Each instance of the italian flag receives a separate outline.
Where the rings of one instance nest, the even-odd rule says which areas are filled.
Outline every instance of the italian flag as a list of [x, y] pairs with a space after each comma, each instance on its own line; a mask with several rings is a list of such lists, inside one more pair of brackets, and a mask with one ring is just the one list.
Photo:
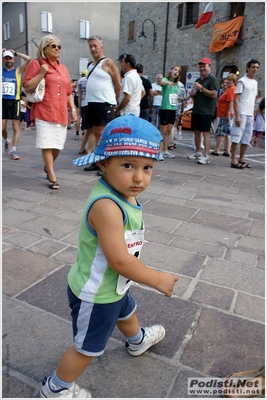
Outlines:
[[206, 7], [203, 13], [200, 17], [198, 21], [195, 25], [196, 30], [197, 29], [203, 25], [208, 23], [210, 20], [212, 16], [213, 12], [213, 3], [211, 2], [209, 2]]

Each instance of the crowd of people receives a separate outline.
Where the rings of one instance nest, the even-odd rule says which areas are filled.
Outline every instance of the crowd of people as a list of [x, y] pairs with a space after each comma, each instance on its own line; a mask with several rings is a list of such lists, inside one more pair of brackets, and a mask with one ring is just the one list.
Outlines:
[[[200, 76], [195, 82], [189, 94], [185, 92], [184, 86], [180, 81], [181, 67], [175, 64], [164, 78], [160, 73], [153, 84], [143, 76], [144, 68], [142, 64], [137, 64], [132, 54], [121, 54], [118, 59], [121, 69], [121, 74], [114, 61], [104, 55], [103, 40], [95, 34], [88, 39], [89, 48], [93, 61], [88, 64], [79, 80], [72, 82], [68, 70], [60, 61], [61, 44], [55, 35], [46, 35], [40, 40], [36, 60], [15, 51], [3, 49], [3, 111], [2, 132], [6, 149], [12, 160], [19, 160], [17, 149], [20, 122], [24, 122], [27, 130], [27, 99], [21, 95], [23, 73], [23, 86], [26, 93], [33, 93], [41, 81], [45, 78], [45, 92], [43, 100], [30, 105], [30, 123], [34, 122], [36, 129], [36, 148], [41, 149], [44, 169], [51, 190], [59, 189], [54, 164], [65, 144], [69, 123], [76, 123], [75, 138], [79, 138], [80, 118], [83, 135], [78, 158], [72, 162], [76, 166], [85, 166], [85, 171], [97, 171], [100, 177], [86, 201], [81, 221], [76, 261], [68, 275], [68, 297], [71, 310], [74, 345], [64, 353], [57, 367], [51, 376], [44, 378], [40, 392], [41, 397], [82, 398], [91, 398], [90, 392], [79, 387], [75, 382], [95, 357], [103, 354], [107, 343], [116, 325], [126, 338], [125, 345], [130, 356], [139, 356], [165, 337], [165, 328], [159, 324], [148, 327], [140, 327], [136, 312], [137, 305], [130, 292], [132, 281], [143, 283], [170, 297], [179, 278], [174, 274], [155, 270], [144, 265], [139, 258], [144, 240], [144, 226], [142, 218], [142, 208], [137, 197], [148, 187], [156, 161], [176, 157], [171, 151], [175, 140], [181, 138], [182, 115], [185, 104], [190, 100], [192, 104], [192, 127], [196, 152], [188, 158], [204, 165], [210, 164], [210, 138], [211, 126], [217, 106], [216, 137], [216, 147], [211, 154], [218, 157], [223, 140], [225, 148], [223, 155], [231, 157], [231, 167], [239, 169], [250, 168], [244, 157], [248, 145], [259, 145], [264, 131], [265, 113], [265, 100], [257, 98], [258, 103], [256, 107], [257, 83], [255, 79], [260, 63], [254, 58], [247, 63], [245, 76], [238, 80], [236, 74], [230, 73], [226, 78], [222, 92], [219, 97], [220, 82], [211, 72], [211, 61], [204, 57], [198, 63]], [[7, 119], [12, 120], [13, 134], [12, 146], [7, 131]], [[14, 68], [15, 55], [25, 60], [19, 68]], [[240, 154], [237, 160], [237, 148], [240, 144]]]
[[[122, 54], [118, 59], [121, 72], [113, 60], [104, 56], [104, 47], [102, 39], [95, 34], [88, 39], [89, 48], [93, 61], [89, 62], [80, 79], [71, 82], [67, 68], [60, 63], [61, 46], [58, 38], [53, 35], [47, 35], [41, 40], [36, 57], [32, 62], [29, 56], [10, 50], [3, 49], [3, 98], [2, 135], [5, 141], [5, 150], [12, 160], [18, 160], [17, 147], [20, 131], [20, 123], [24, 123], [24, 130], [29, 130], [33, 123], [36, 127], [36, 147], [41, 149], [44, 162], [44, 169], [51, 189], [59, 189], [54, 169], [54, 163], [64, 146], [66, 138], [66, 130], [72, 122], [76, 128], [75, 139], [79, 139], [79, 131], [82, 130], [82, 139], [79, 154], [90, 154], [99, 143], [105, 125], [120, 115], [133, 114], [152, 123], [160, 130], [162, 137], [159, 160], [176, 157], [172, 151], [182, 137], [183, 112], [190, 101], [192, 105], [191, 127], [193, 131], [192, 146], [196, 152], [187, 157], [201, 164], [208, 164], [212, 161], [210, 155], [218, 156], [222, 145], [224, 145], [223, 156], [231, 157], [230, 167], [240, 169], [252, 167], [244, 159], [247, 146], [259, 146], [265, 131], [265, 99], [261, 97], [255, 77], [260, 64], [258, 60], [252, 59], [246, 64], [246, 75], [238, 80], [237, 75], [230, 73], [220, 84], [218, 78], [212, 74], [211, 59], [204, 57], [198, 63], [200, 77], [195, 82], [188, 94], [180, 79], [182, 68], [178, 65], [173, 66], [164, 78], [160, 73], [156, 77], [156, 82], [152, 83], [144, 76], [144, 68], [142, 64], [137, 64], [134, 56], [130, 54]], [[30, 104], [22, 90], [22, 74], [24, 74], [23, 87], [29, 93], [33, 92], [41, 79], [45, 77], [46, 91], [42, 102]], [[102, 173], [96, 162], [84, 168], [85, 171], [96, 171], [100, 176]], [[7, 119], [12, 119], [13, 139], [8, 138]], [[14, 56], [20, 57], [26, 61], [18, 68], [14, 68]], [[214, 150], [210, 150], [212, 127], [214, 131], [216, 144]], [[240, 144], [240, 155], [238, 161], [235, 155]]]

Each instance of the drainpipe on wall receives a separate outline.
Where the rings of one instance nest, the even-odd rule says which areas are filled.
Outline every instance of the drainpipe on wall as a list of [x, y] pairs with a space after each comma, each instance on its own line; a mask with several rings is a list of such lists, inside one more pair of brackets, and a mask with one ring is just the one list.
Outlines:
[[164, 51], [163, 68], [163, 78], [165, 75], [165, 68], [167, 52], [167, 44], [168, 30], [169, 14], [169, 2], [167, 2], [167, 6], [166, 19], [166, 25], [165, 34]]
[[26, 46], [26, 50], [25, 54], [29, 55], [28, 37], [28, 23], [27, 8], [27, 4], [26, 2], [24, 3], [25, 7], [25, 36]]

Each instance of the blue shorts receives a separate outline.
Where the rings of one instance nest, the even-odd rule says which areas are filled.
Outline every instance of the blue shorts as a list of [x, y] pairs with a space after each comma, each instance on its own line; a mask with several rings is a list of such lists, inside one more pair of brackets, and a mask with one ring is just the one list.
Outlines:
[[239, 127], [238, 128], [235, 124], [235, 116], [234, 118], [233, 125], [231, 129], [231, 141], [236, 144], [242, 143], [241, 144], [247, 145], [250, 143], [252, 136], [254, 121], [254, 120], [253, 116], [241, 115], [240, 114], [241, 122], [241, 126]]
[[126, 320], [135, 312], [137, 306], [129, 291], [125, 295], [122, 299], [116, 302], [107, 304], [98, 304], [87, 302], [76, 297], [68, 286], [68, 291], [69, 305], [71, 309], [72, 322], [74, 343], [77, 351], [88, 356], [98, 356], [102, 354], [111, 335], [116, 325], [117, 321]]

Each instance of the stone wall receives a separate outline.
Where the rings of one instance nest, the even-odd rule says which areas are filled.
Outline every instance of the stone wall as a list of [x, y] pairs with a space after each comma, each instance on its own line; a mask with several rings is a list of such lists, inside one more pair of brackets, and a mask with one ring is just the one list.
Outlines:
[[[173, 2], [128, 2], [121, 4], [120, 39], [120, 54], [126, 52], [134, 55], [137, 62], [142, 63], [145, 69], [145, 73], [151, 81], [155, 81], [156, 75], [165, 71], [165, 76], [171, 67], [177, 64], [188, 67], [188, 71], [198, 71], [197, 63], [203, 57], [210, 57], [212, 64], [212, 71], [218, 78], [222, 78], [222, 71], [225, 65], [236, 65], [242, 77], [245, 73], [245, 65], [250, 58], [257, 58], [261, 64], [257, 78], [262, 95], [264, 95], [265, 81], [265, 2], [247, 2], [245, 8], [245, 17], [239, 38], [243, 40], [243, 44], [236, 44], [230, 49], [226, 49], [216, 53], [208, 53], [211, 40], [213, 25], [219, 17], [229, 19], [230, 11], [230, 3], [213, 3], [214, 7], [213, 15], [209, 23], [197, 29], [192, 25], [177, 28], [178, 7], [179, 3]], [[152, 21], [146, 21], [144, 27], [146, 38], [139, 38], [142, 28], [142, 23], [148, 18], [154, 21], [157, 37], [153, 51], [153, 40], [154, 28]], [[128, 26], [130, 21], [135, 21], [135, 37], [134, 41], [128, 41]], [[199, 3], [199, 16], [201, 15], [207, 3]]]

